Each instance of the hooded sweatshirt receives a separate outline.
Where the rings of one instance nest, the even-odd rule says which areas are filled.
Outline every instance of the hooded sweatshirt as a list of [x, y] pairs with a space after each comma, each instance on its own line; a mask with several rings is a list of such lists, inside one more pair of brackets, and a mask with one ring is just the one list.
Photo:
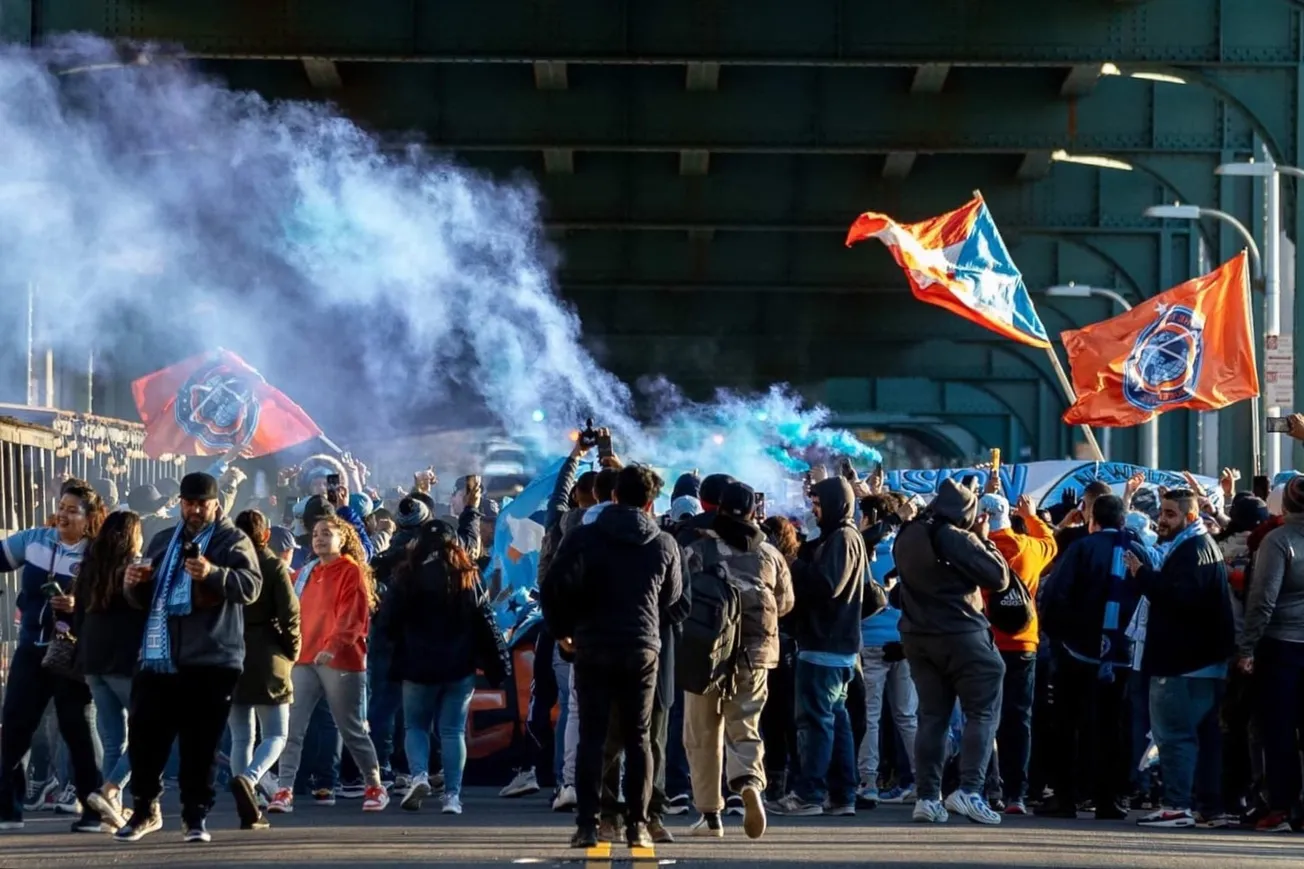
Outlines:
[[901, 579], [900, 599], [902, 614], [899, 627], [902, 634], [937, 635], [961, 634], [988, 630], [990, 626], [984, 613], [983, 591], [993, 592], [1007, 589], [1009, 567], [993, 540], [980, 538], [969, 530], [977, 515], [977, 499], [972, 492], [947, 478], [922, 518], [903, 527], [894, 545], [894, 557]]
[[821, 510], [819, 539], [805, 546], [792, 566], [792, 577], [796, 600], [795, 631], [800, 660], [827, 666], [853, 666], [862, 646], [861, 625], [865, 575], [868, 569], [868, 558], [863, 538], [852, 520], [854, 494], [849, 483], [839, 475], [814, 484], [811, 494], [819, 499]]
[[318, 654], [329, 651], [333, 656], [327, 666], [340, 671], [359, 672], [366, 670], [367, 639], [370, 621], [370, 607], [360, 567], [348, 555], [342, 555], [331, 563], [315, 562], [303, 588], [300, 600], [302, 642], [298, 664], [313, 664]]
[[612, 503], [590, 524], [582, 524], [563, 537], [540, 588], [540, 605], [553, 636], [573, 638], [578, 659], [627, 654], [640, 651], [661, 652], [663, 614], [669, 622], [681, 621], [688, 613], [677, 614], [683, 589], [680, 551], [671, 537], [661, 531], [652, 517], [641, 510]]
[[[989, 532], [990, 540], [1005, 559], [1011, 572], [1021, 580], [1035, 602], [1041, 576], [1055, 558], [1058, 552], [1054, 530], [1035, 515], [1025, 519], [1027, 534], [1021, 534], [1010, 527], [1008, 519], [1001, 523], [1003, 527], [995, 528]], [[1036, 652], [1039, 640], [1039, 622], [1034, 605], [1029, 623], [1022, 631], [1012, 635], [993, 628], [993, 639], [998, 650], [1004, 652]], [[990, 593], [984, 591], [984, 601]]]

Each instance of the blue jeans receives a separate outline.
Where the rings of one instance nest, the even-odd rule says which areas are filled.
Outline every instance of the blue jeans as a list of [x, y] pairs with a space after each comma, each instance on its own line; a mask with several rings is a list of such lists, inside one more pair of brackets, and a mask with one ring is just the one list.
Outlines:
[[857, 778], [855, 749], [847, 707], [848, 686], [855, 675], [854, 667], [826, 667], [798, 659], [796, 666], [796, 716], [797, 738], [802, 778], [795, 788], [797, 795], [806, 802], [822, 805], [827, 797], [835, 805], [854, 805]]
[[467, 756], [466, 739], [466, 726], [476, 680], [473, 674], [460, 680], [432, 685], [424, 685], [405, 681], [402, 686], [406, 734], [405, 746], [413, 778], [428, 774], [430, 757], [430, 731], [433, 724], [438, 728], [446, 796], [459, 795]]
[[1036, 652], [1000, 652], [1005, 665], [1002, 695], [1001, 716], [998, 728], [997, 743], [999, 747], [998, 765], [1003, 787], [1003, 795], [1006, 802], [1023, 801], [1027, 798], [1029, 765], [1031, 756], [1032, 719], [1036, 673]]
[[[290, 704], [273, 705], [233, 705], [228, 718], [231, 737], [230, 766], [233, 775], [243, 775], [255, 784], [267, 773], [280, 757], [288, 740], [290, 711]], [[262, 734], [255, 750], [255, 717]]]
[[87, 675], [86, 679], [96, 708], [96, 727], [103, 750], [102, 770], [105, 783], [124, 788], [129, 783], [131, 768], [127, 752], [128, 738], [128, 718], [132, 680], [130, 676], [112, 675]]
[[1176, 809], [1199, 809], [1207, 814], [1221, 811], [1221, 752], [1222, 738], [1219, 726], [1219, 714], [1225, 683], [1222, 678], [1152, 677], [1150, 681], [1150, 711], [1153, 734], [1158, 748], [1163, 784], [1163, 802], [1166, 807]]
[[557, 689], [557, 701], [559, 708], [559, 715], [553, 738], [553, 761], [555, 777], [558, 788], [574, 782], [567, 780], [567, 769], [569, 765], [573, 780], [574, 754], [573, 749], [567, 765], [567, 758], [565, 734], [570, 718], [570, 682], [571, 664], [565, 660], [554, 650], [552, 665]]

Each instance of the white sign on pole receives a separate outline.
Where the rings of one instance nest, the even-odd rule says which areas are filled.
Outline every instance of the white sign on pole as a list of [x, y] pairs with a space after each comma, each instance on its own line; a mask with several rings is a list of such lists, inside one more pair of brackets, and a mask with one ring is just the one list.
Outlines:
[[1293, 335], [1265, 335], [1265, 347], [1264, 370], [1265, 374], [1264, 393], [1267, 407], [1291, 408], [1294, 406], [1294, 366]]

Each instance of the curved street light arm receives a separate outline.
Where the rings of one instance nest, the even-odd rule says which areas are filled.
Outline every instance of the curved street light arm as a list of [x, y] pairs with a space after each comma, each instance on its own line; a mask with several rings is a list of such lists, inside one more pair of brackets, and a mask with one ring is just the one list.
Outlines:
[[1262, 257], [1259, 248], [1252, 235], [1245, 225], [1231, 214], [1214, 208], [1200, 207], [1200, 214], [1204, 216], [1213, 217], [1230, 225], [1241, 235], [1249, 250], [1254, 264], [1254, 277], [1257, 282], [1262, 282], [1264, 277]]

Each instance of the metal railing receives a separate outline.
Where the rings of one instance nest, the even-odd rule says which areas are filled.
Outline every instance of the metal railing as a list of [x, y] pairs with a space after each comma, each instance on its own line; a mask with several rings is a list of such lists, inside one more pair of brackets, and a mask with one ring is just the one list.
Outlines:
[[[102, 476], [114, 480], [124, 501], [131, 486], [156, 482], [162, 477], [174, 475], [179, 467], [176, 461], [163, 462], [145, 457], [138, 448], [144, 431], [138, 423], [41, 409], [21, 408], [0, 405], [0, 540], [24, 529], [42, 527], [55, 513], [62, 484], [69, 476], [92, 481]], [[0, 573], [0, 704], [8, 681], [8, 667], [17, 641], [18, 625], [17, 601], [22, 571]], [[26, 420], [5, 416], [12, 411], [23, 414]]]

